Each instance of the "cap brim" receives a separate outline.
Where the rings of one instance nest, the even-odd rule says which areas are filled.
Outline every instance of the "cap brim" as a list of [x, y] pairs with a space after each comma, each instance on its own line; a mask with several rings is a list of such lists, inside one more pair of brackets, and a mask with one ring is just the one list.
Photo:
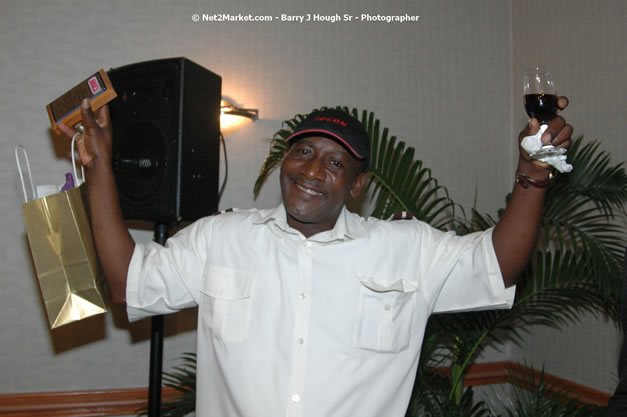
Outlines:
[[367, 159], [358, 152], [348, 143], [340, 136], [330, 131], [323, 129], [307, 129], [295, 133], [290, 136], [286, 139], [286, 142], [290, 142], [290, 141], [295, 139], [310, 136], [314, 136], [311, 134], [321, 134], [324, 136], [329, 136], [344, 145], [353, 155], [359, 159]]

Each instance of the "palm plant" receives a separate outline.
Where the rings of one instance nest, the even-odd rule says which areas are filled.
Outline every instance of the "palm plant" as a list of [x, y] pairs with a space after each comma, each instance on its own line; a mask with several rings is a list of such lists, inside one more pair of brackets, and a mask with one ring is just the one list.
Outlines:
[[[169, 402], [165, 402], [161, 404], [160, 416], [165, 417], [184, 417], [189, 415], [195, 410], [196, 388], [196, 353], [184, 353], [181, 359], [182, 365], [173, 368], [173, 372], [163, 372], [163, 381], [165, 386], [173, 388], [180, 393], [177, 399]], [[137, 411], [139, 416], [144, 416], [148, 415], [148, 409], [145, 407]]]
[[[510, 403], [509, 407], [505, 408], [504, 417], [511, 417], [557, 416], [566, 417], [601, 417], [606, 415], [607, 411], [604, 407], [598, 407], [580, 404], [574, 399], [570, 397], [568, 391], [562, 390], [554, 386], [545, 380], [543, 370], [537, 379], [535, 373], [531, 368], [527, 368], [519, 375], [512, 378], [516, 383], [514, 386], [515, 393], [514, 400], [504, 399], [504, 403]], [[547, 396], [546, 392], [551, 392], [551, 396]], [[526, 389], [521, 387], [531, 388]]]
[[[574, 140], [569, 153], [569, 160], [576, 168], [571, 174], [559, 176], [547, 191], [541, 234], [535, 255], [521, 278], [513, 309], [457, 314], [435, 315], [430, 318], [426, 331], [414, 396], [407, 415], [485, 415], [483, 405], [474, 408], [467, 389], [463, 390], [463, 376], [467, 368], [485, 346], [504, 342], [499, 336], [505, 331], [516, 341], [529, 326], [541, 324], [556, 327], [576, 320], [585, 312], [601, 312], [617, 322], [622, 291], [622, 256], [625, 246], [624, 230], [619, 222], [625, 218], [624, 204], [627, 199], [627, 176], [621, 164], [612, 166], [609, 156], [599, 149], [599, 142], [585, 143], [582, 136]], [[441, 229], [453, 229], [462, 234], [485, 229], [497, 223], [489, 215], [482, 215], [473, 209], [470, 218], [456, 217], [457, 206], [420, 160], [415, 159], [415, 150], [390, 134], [371, 113], [337, 106], [362, 121], [372, 140], [371, 178], [367, 188], [374, 206], [371, 216], [385, 218], [400, 210], [412, 212], [416, 218]], [[305, 116], [300, 114], [287, 121], [271, 140], [269, 152], [254, 186], [255, 197], [271, 172], [279, 166], [287, 146], [285, 140]], [[451, 365], [452, 379], [444, 381], [431, 370], [446, 360]], [[434, 393], [434, 387], [441, 387], [440, 393]], [[446, 397], [441, 395], [442, 390], [448, 390]], [[451, 412], [451, 404], [458, 408]]]
[[[521, 340], [523, 332], [533, 325], [559, 326], [577, 320], [584, 312], [601, 312], [618, 323], [622, 281], [622, 257], [626, 243], [622, 222], [625, 218], [624, 206], [627, 199], [627, 175], [621, 164], [612, 166], [608, 154], [601, 150], [597, 141], [587, 143], [580, 137], [574, 140], [569, 152], [569, 160], [576, 168], [571, 174], [559, 176], [547, 191], [540, 235], [535, 253], [519, 282], [516, 299], [512, 309], [467, 313], [434, 315], [430, 318], [425, 332], [418, 372], [407, 416], [448, 416], [481, 417], [494, 415], [485, 402], [474, 400], [472, 388], [463, 388], [463, 378], [467, 368], [487, 345], [498, 345], [504, 342], [503, 334], [513, 341]], [[367, 186], [373, 208], [370, 216], [386, 218], [397, 211], [410, 211], [416, 218], [441, 229], [451, 229], [461, 234], [487, 229], [497, 223], [492, 217], [472, 210], [469, 219], [419, 159], [415, 159], [415, 151], [384, 129], [372, 113], [339, 107], [360, 119], [371, 137], [371, 178]], [[516, 391], [516, 400], [505, 406], [507, 416], [514, 417], [545, 415], [564, 416], [603, 415], [603, 410], [592, 407], [581, 407], [572, 401], [546, 398], [548, 387], [541, 378], [538, 384], [531, 376], [524, 386], [534, 386], [533, 391]], [[165, 373], [166, 384], [182, 392], [180, 402], [165, 404], [166, 415], [181, 416], [192, 410], [195, 400], [195, 356], [188, 354], [183, 358], [184, 366], [176, 368], [174, 373]], [[254, 186], [256, 197], [269, 175], [279, 166], [288, 147], [285, 140], [306, 116], [299, 114], [286, 121], [270, 141], [270, 148]], [[451, 368], [451, 377], [444, 376], [436, 370], [446, 364]]]

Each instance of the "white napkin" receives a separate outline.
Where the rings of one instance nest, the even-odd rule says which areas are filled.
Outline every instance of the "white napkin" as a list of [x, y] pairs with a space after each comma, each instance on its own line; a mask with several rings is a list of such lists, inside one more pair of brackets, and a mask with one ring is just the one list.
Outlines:
[[[521, 145], [526, 152], [532, 157], [542, 149], [543, 145], [541, 141], [541, 137], [545, 130], [547, 129], [548, 125], [544, 124], [540, 126], [540, 128], [536, 135], [524, 137], [521, 143]], [[569, 172], [573, 169], [572, 165], [566, 162], [567, 156], [565, 155], [566, 149], [560, 148], [563, 152], [559, 155], [548, 156], [544, 157], [534, 158], [540, 161], [547, 163], [555, 168], [560, 172]]]

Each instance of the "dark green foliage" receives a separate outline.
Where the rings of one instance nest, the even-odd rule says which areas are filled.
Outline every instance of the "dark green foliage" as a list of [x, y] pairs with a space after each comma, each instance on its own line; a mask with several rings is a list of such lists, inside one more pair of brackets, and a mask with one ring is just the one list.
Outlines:
[[[561, 390], [546, 382], [544, 376], [544, 372], [542, 372], [537, 380], [533, 372], [529, 371], [519, 376], [511, 378], [515, 381], [514, 388], [515, 393], [514, 399], [509, 407], [506, 408], [504, 417], [551, 417], [555, 416], [564, 417], [598, 417], [605, 416], [607, 411], [606, 407], [600, 407], [592, 405], [579, 404], [575, 399], [568, 396], [568, 391]], [[532, 389], [522, 388], [520, 387], [532, 387]]]
[[[181, 393], [178, 400], [162, 404], [161, 409], [161, 417], [183, 417], [195, 410], [196, 388], [196, 353], [184, 353], [181, 359], [183, 365], [173, 368], [173, 372], [163, 372], [163, 381], [165, 386], [173, 388]], [[141, 410], [140, 416], [147, 415], [147, 410]]]

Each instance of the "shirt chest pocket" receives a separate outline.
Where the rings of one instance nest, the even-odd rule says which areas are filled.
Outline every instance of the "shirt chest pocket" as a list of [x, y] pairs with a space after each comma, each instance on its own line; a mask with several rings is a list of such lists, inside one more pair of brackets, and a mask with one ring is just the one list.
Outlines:
[[406, 349], [409, 344], [413, 326], [413, 318], [416, 302], [416, 293], [417, 287], [416, 283], [404, 280], [388, 281], [369, 279], [360, 279], [360, 290], [354, 338], [357, 347], [375, 351], [396, 353]]
[[240, 343], [246, 340], [248, 336], [252, 314], [253, 294], [255, 275], [253, 271], [239, 270], [220, 266], [210, 265], [207, 269], [200, 291], [199, 316], [203, 330], [209, 331], [217, 338], [229, 343]]

